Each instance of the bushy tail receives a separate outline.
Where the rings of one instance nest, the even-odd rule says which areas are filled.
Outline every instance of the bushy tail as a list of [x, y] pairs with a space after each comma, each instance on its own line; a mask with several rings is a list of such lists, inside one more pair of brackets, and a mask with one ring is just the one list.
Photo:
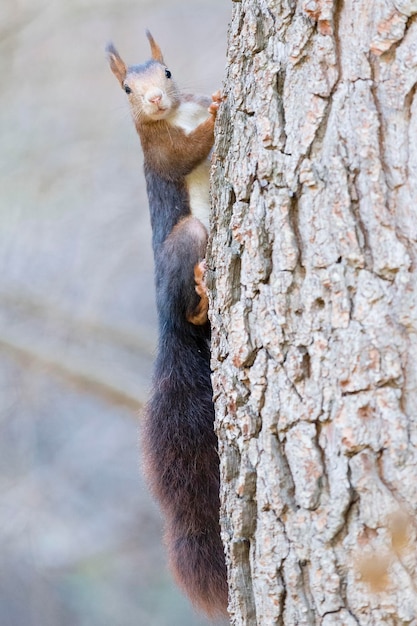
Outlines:
[[177, 583], [189, 597], [195, 606], [206, 613], [210, 617], [225, 615], [227, 611], [228, 597], [226, 570], [223, 548], [220, 538], [220, 528], [213, 528], [198, 534], [190, 534], [174, 537], [169, 530], [166, 536], [169, 552], [170, 566]]
[[210, 355], [207, 332], [201, 327], [193, 327], [184, 336], [179, 333], [165, 333], [160, 343], [154, 378], [153, 392], [145, 412], [142, 434], [142, 446], [146, 472], [150, 486], [164, 513], [166, 532], [165, 536], [170, 558], [171, 569], [178, 583], [195, 605], [209, 615], [226, 614], [227, 606], [227, 579], [223, 546], [220, 537], [219, 514], [219, 462], [217, 450], [217, 438], [214, 431], [214, 413], [209, 362]]

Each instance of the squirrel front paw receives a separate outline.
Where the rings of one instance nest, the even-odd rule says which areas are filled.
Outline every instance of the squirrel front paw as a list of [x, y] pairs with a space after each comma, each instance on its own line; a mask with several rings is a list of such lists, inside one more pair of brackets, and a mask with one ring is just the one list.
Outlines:
[[201, 262], [195, 265], [194, 270], [195, 292], [200, 296], [200, 302], [192, 313], [187, 318], [188, 321], [195, 325], [202, 325], [206, 323], [208, 319], [208, 310], [209, 304], [205, 279], [207, 268], [205, 260], [202, 260]]
[[216, 117], [219, 106], [223, 99], [220, 90], [219, 90], [212, 94], [212, 102], [210, 105], [208, 110], [210, 114], [211, 114], [215, 117]]

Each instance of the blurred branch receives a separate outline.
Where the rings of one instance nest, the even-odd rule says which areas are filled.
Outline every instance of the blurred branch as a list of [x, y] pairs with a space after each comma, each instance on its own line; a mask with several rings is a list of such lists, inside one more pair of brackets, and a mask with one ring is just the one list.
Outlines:
[[44, 369], [68, 382], [98, 395], [109, 401], [137, 411], [143, 406], [148, 387], [152, 360], [151, 356], [153, 343], [150, 339], [91, 321], [73, 318], [51, 306], [25, 298], [2, 295], [0, 299], [0, 347], [26, 366]]
[[89, 370], [83, 368], [81, 363], [67, 360], [63, 361], [56, 360], [49, 354], [43, 353], [39, 350], [32, 347], [28, 347], [17, 342], [0, 336], [0, 348], [8, 351], [15, 358], [27, 365], [41, 368], [50, 372], [81, 388], [100, 396], [116, 404], [125, 406], [137, 412], [143, 405], [143, 400], [131, 389], [123, 388], [115, 383], [114, 379], [108, 379], [100, 373]]

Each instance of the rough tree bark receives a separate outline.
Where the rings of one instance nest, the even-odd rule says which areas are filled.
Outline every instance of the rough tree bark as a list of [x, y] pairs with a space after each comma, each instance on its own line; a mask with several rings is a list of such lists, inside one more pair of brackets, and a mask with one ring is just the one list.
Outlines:
[[227, 553], [231, 594], [230, 609], [233, 625], [388, 625], [417, 624], [417, 550], [415, 517], [417, 506], [417, 97], [417, 0], [243, 0], [234, 2], [229, 37], [227, 76], [223, 87], [227, 98], [220, 111], [213, 169], [213, 231], [207, 260], [213, 271], [211, 313], [213, 328], [213, 378], [222, 480], [222, 531]]

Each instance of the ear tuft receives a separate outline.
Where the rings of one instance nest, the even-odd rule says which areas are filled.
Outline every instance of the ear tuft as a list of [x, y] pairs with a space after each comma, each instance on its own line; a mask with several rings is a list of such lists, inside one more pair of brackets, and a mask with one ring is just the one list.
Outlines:
[[106, 47], [106, 52], [110, 67], [113, 73], [116, 77], [120, 83], [122, 85], [127, 73], [127, 68], [124, 62], [121, 58], [113, 43], [109, 42]]
[[146, 35], [149, 41], [151, 49], [152, 57], [152, 59], [164, 64], [164, 61], [163, 56], [161, 50], [159, 46], [155, 41], [152, 35], [148, 29], [146, 29]]

